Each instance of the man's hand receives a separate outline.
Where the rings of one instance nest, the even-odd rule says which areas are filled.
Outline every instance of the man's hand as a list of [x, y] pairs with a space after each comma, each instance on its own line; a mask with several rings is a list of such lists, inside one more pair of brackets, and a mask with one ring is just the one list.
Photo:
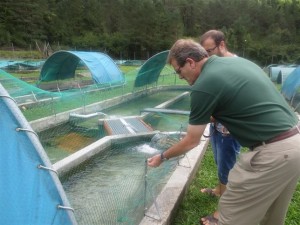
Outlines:
[[[206, 127], [206, 124], [202, 125], [188, 125], [187, 131], [187, 135], [176, 144], [169, 148], [168, 150], [164, 151], [164, 158], [169, 159], [184, 154], [199, 144], [201, 136], [202, 136], [204, 131]], [[160, 154], [158, 154], [148, 159], [148, 166], [153, 167], [159, 167], [163, 160]]]
[[148, 166], [152, 167], [156, 167], [160, 166], [160, 165], [162, 162], [160, 154], [158, 154], [148, 159]]

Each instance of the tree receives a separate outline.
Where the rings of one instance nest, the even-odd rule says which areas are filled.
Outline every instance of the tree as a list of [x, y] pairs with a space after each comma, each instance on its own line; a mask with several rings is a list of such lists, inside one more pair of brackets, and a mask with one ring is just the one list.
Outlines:
[[298, 47], [300, 42], [300, 0], [178, 0], [54, 0], [1, 0], [0, 5], [0, 46], [12, 46], [24, 48], [31, 46], [36, 42], [47, 43], [51, 45], [66, 46], [66, 48], [105, 51], [115, 57], [121, 56], [138, 59], [146, 59], [151, 56], [170, 47], [177, 38], [190, 37], [197, 39], [203, 33], [210, 29], [222, 29], [227, 37], [227, 42], [230, 49], [237, 54], [262, 63], [271, 62], [276, 63], [281, 61], [292, 62], [299, 59]]
[[46, 0], [37, 0], [33, 2], [29, 0], [6, 0], [1, 2], [0, 13], [0, 27], [3, 31], [4, 35], [2, 39], [1, 37], [2, 42], [9, 42], [5, 44], [9, 45], [12, 43], [17, 46], [22, 47], [26, 47], [30, 43], [35, 40], [46, 40], [46, 33], [43, 28], [44, 22], [44, 13], [48, 10], [47, 7]]

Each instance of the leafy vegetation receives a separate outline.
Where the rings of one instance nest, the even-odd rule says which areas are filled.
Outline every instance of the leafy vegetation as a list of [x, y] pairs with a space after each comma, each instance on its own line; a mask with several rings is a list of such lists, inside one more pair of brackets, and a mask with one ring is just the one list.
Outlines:
[[[5, 0], [0, 2], [0, 47], [4, 50], [15, 50], [15, 55], [18, 49], [37, 50], [46, 57], [53, 52], [61, 49], [70, 50], [89, 50], [105, 52], [114, 58], [125, 59], [146, 59], [158, 52], [168, 49], [176, 39], [183, 37], [190, 37], [198, 39], [201, 34], [210, 29], [222, 29], [227, 37], [230, 50], [239, 55], [255, 61], [262, 66], [274, 63], [300, 63], [300, 0], [188, 0], [76, 0], [66, 0], [62, 1], [50, 0], [38, 0], [34, 1], [26, 0]], [[4, 53], [0, 51], [0, 57], [5, 57]]]

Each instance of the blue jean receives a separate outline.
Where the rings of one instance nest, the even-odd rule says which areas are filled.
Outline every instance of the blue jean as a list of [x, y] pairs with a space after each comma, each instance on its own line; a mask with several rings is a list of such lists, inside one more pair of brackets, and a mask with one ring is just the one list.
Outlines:
[[215, 129], [215, 128], [211, 123], [210, 126], [210, 136], [211, 134], [210, 140], [212, 147], [213, 152], [216, 165], [217, 165], [218, 175], [219, 180], [222, 184], [226, 185], [228, 181], [228, 176], [229, 172], [233, 167], [236, 161], [237, 155], [239, 154], [241, 146], [238, 142], [233, 136], [229, 134], [225, 135]]

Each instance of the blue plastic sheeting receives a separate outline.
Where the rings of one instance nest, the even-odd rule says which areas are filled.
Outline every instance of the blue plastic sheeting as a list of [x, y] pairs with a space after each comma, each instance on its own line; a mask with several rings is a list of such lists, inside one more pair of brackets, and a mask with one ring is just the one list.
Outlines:
[[0, 68], [4, 69], [5, 68], [9, 68], [7, 67], [13, 66], [22, 62], [24, 61], [19, 61], [5, 60], [1, 60], [0, 63]]
[[165, 67], [167, 58], [169, 53], [169, 50], [158, 53], [149, 59], [143, 64], [138, 72], [135, 82], [134, 86], [136, 87], [140, 87], [149, 84], [156, 82], [163, 68]]
[[277, 84], [283, 84], [287, 78], [295, 69], [295, 67], [284, 67], [286, 68], [282, 68], [279, 73], [277, 77]]
[[[37, 137], [13, 100], [9, 96], [6, 91], [0, 83], [0, 140], [1, 145], [0, 152], [0, 212], [0, 224], [18, 225], [23, 224], [63, 225], [76, 224], [75, 218], [72, 210], [68, 209], [64, 209], [59, 206], [70, 207], [60, 182], [55, 172], [37, 167], [40, 165], [50, 168], [53, 168]], [[22, 128], [20, 131], [16, 128]]]
[[75, 71], [80, 61], [82, 61], [87, 67], [91, 73], [93, 79], [96, 83], [103, 84], [116, 84], [125, 83], [125, 79], [123, 74], [113, 60], [107, 55], [102, 53], [94, 52], [70, 51], [59, 51], [50, 56], [46, 61], [42, 68], [39, 80], [42, 81], [49, 81], [66, 79], [75, 77]]
[[283, 95], [287, 100], [291, 100], [294, 95], [296, 94], [298, 89], [299, 89], [300, 85], [300, 66], [299, 66], [288, 76], [283, 84], [282, 89], [281, 91]]
[[277, 66], [273, 66], [269, 68], [269, 76], [271, 80], [271, 81], [276, 82], [277, 80], [278, 74], [279, 76], [280, 70], [284, 67], [281, 65]]
[[25, 61], [17, 60], [19, 61], [7, 60], [0, 60], [0, 67], [1, 69], [16, 70], [35, 70], [41, 68], [42, 64], [43, 66], [44, 61]]

